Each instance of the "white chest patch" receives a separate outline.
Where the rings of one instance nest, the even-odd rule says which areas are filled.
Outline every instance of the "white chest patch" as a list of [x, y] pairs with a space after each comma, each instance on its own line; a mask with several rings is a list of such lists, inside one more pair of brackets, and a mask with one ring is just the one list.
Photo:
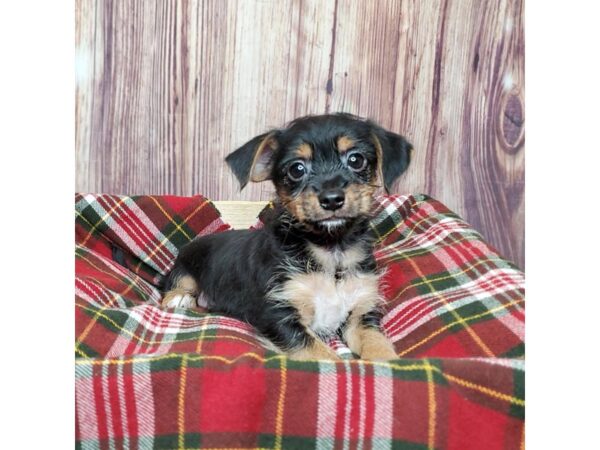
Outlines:
[[370, 275], [361, 275], [349, 276], [336, 282], [335, 278], [328, 275], [313, 274], [314, 278], [313, 292], [314, 314], [310, 326], [315, 332], [326, 334], [334, 333], [343, 323], [347, 319], [350, 312], [356, 308], [358, 304], [366, 302], [371, 303], [377, 299], [377, 282], [373, 280], [374, 276]]
[[[323, 270], [304, 273], [294, 274], [274, 296], [280, 300], [290, 302], [299, 312], [303, 323], [318, 333], [325, 335], [334, 333], [344, 322], [352, 311], [359, 307], [363, 314], [371, 309], [379, 302], [378, 285], [378, 275], [361, 273], [356, 270], [356, 266], [364, 258], [364, 253], [358, 249], [354, 249], [349, 252], [330, 252], [317, 248], [312, 251], [314, 258], [321, 266]], [[340, 279], [336, 279], [336, 271], [342, 271], [343, 275]]]
[[333, 274], [317, 272], [299, 274], [294, 276], [284, 284], [283, 288], [278, 294], [281, 299], [285, 299], [295, 306], [299, 313], [304, 324], [320, 334], [333, 334], [343, 323], [354, 309], [358, 309], [364, 313], [372, 309], [379, 302], [378, 287], [378, 276], [373, 274], [362, 274], [348, 275], [340, 280], [336, 280]]

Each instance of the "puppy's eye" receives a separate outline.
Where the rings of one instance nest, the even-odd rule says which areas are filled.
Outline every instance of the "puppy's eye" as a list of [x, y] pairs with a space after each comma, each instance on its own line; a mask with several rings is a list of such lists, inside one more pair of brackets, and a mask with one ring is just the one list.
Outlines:
[[359, 172], [365, 169], [367, 164], [367, 160], [362, 154], [358, 153], [353, 153], [348, 156], [347, 163], [348, 167], [355, 172]]
[[303, 163], [299, 162], [296, 162], [290, 166], [288, 170], [288, 174], [289, 178], [293, 181], [300, 181], [304, 176], [306, 172], [306, 168]]

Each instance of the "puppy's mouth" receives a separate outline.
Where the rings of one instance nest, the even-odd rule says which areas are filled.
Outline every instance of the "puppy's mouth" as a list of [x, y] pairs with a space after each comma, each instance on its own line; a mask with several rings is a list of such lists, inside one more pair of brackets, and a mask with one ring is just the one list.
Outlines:
[[317, 224], [324, 227], [331, 228], [336, 228], [344, 226], [347, 223], [348, 219], [344, 218], [330, 218], [328, 219], [321, 220], [314, 222]]
[[346, 217], [331, 217], [326, 219], [314, 220], [310, 220], [309, 223], [315, 230], [325, 231], [329, 233], [340, 232], [345, 229], [352, 222], [352, 218]]
[[324, 215], [322, 210], [320, 214], [316, 214], [306, 217], [305, 223], [317, 231], [324, 231], [330, 233], [340, 233], [349, 228], [359, 219], [366, 215], [359, 213], [353, 213], [354, 211], [351, 207], [349, 211], [343, 210], [332, 212], [326, 211]]

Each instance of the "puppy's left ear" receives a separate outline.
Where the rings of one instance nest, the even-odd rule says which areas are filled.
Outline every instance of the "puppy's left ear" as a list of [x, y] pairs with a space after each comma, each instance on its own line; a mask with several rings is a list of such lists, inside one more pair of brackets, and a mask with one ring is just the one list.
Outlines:
[[277, 130], [257, 136], [227, 156], [225, 160], [239, 180], [242, 190], [249, 181], [258, 182], [270, 179], [273, 166], [273, 158], [279, 147], [279, 143], [277, 139], [279, 133]]
[[410, 163], [413, 147], [404, 137], [395, 133], [385, 130], [377, 125], [370, 123], [372, 128], [372, 136], [377, 154], [379, 175], [382, 180], [386, 192], [389, 192], [393, 183], [407, 168]]

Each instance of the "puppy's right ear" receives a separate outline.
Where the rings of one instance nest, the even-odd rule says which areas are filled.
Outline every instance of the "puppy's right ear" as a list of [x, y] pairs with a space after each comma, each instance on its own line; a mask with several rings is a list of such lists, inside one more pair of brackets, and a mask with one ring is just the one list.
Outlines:
[[279, 143], [277, 139], [279, 131], [273, 131], [257, 136], [227, 156], [225, 160], [238, 179], [242, 190], [249, 181], [258, 182], [270, 179], [274, 161], [274, 156], [279, 147]]

